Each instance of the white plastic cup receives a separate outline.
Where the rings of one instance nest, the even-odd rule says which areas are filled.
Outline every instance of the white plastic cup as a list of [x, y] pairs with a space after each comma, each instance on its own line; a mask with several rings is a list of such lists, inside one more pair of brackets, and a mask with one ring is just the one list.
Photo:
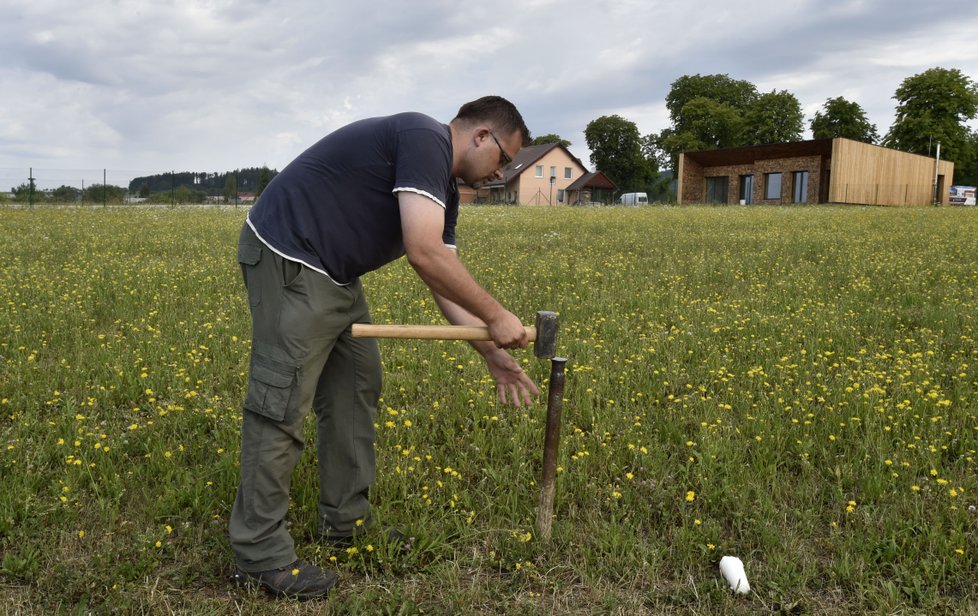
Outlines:
[[733, 591], [740, 594], [748, 594], [750, 591], [750, 586], [747, 579], [743, 562], [739, 558], [732, 556], [725, 556], [721, 558], [719, 566], [721, 573]]

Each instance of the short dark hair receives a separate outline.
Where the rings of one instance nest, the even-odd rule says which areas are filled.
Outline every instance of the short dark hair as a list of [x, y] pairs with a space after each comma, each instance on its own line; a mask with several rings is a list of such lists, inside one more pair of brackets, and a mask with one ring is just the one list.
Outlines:
[[462, 105], [453, 121], [458, 120], [468, 123], [486, 122], [492, 125], [494, 129], [504, 133], [509, 134], [518, 130], [521, 134], [523, 147], [529, 144], [529, 131], [520, 113], [512, 103], [500, 96], [485, 96]]

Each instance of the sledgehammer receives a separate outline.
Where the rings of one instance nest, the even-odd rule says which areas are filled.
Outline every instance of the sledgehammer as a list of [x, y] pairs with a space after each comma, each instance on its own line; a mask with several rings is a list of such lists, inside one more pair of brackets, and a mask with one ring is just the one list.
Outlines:
[[[534, 344], [534, 353], [538, 358], [551, 359], [551, 371], [548, 388], [548, 400], [539, 507], [536, 526], [538, 538], [545, 543], [550, 541], [555, 495], [556, 465], [558, 453], [566, 358], [555, 357], [558, 326], [558, 315], [551, 311], [537, 311], [535, 327], [526, 327], [528, 337]], [[384, 338], [450, 340], [491, 340], [487, 327], [421, 325], [353, 324], [352, 335], [359, 338]]]
[[[438, 340], [490, 341], [491, 337], [486, 326], [428, 325], [407, 325], [358, 323], [352, 325], [352, 335], [356, 338], [423, 339]], [[558, 326], [557, 313], [550, 311], [537, 311], [535, 326], [525, 326], [528, 338], [534, 345], [534, 355], [540, 358], [553, 358], [556, 353], [556, 341]]]

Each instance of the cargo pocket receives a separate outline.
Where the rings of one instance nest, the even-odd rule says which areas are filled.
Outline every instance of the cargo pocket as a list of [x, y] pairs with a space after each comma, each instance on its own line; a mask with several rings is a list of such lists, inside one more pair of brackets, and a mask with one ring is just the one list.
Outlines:
[[237, 256], [248, 291], [250, 305], [253, 307], [257, 306], [261, 300], [261, 292], [260, 285], [255, 281], [249, 281], [248, 272], [248, 267], [253, 267], [260, 262], [262, 255], [262, 246], [254, 244], [239, 244]]
[[254, 352], [251, 357], [249, 382], [244, 404], [245, 409], [277, 421], [283, 420], [290, 405], [297, 382], [297, 366], [271, 358]]

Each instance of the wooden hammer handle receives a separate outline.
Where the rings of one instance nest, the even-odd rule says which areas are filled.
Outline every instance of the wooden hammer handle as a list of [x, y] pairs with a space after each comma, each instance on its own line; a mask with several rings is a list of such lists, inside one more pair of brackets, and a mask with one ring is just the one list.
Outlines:
[[[430, 325], [367, 324], [363, 323], [352, 324], [352, 335], [356, 338], [424, 339], [431, 340], [461, 340], [472, 341], [479, 340], [490, 341], [491, 337], [487, 326]], [[536, 341], [536, 328], [532, 326], [525, 326], [529, 341]]]

